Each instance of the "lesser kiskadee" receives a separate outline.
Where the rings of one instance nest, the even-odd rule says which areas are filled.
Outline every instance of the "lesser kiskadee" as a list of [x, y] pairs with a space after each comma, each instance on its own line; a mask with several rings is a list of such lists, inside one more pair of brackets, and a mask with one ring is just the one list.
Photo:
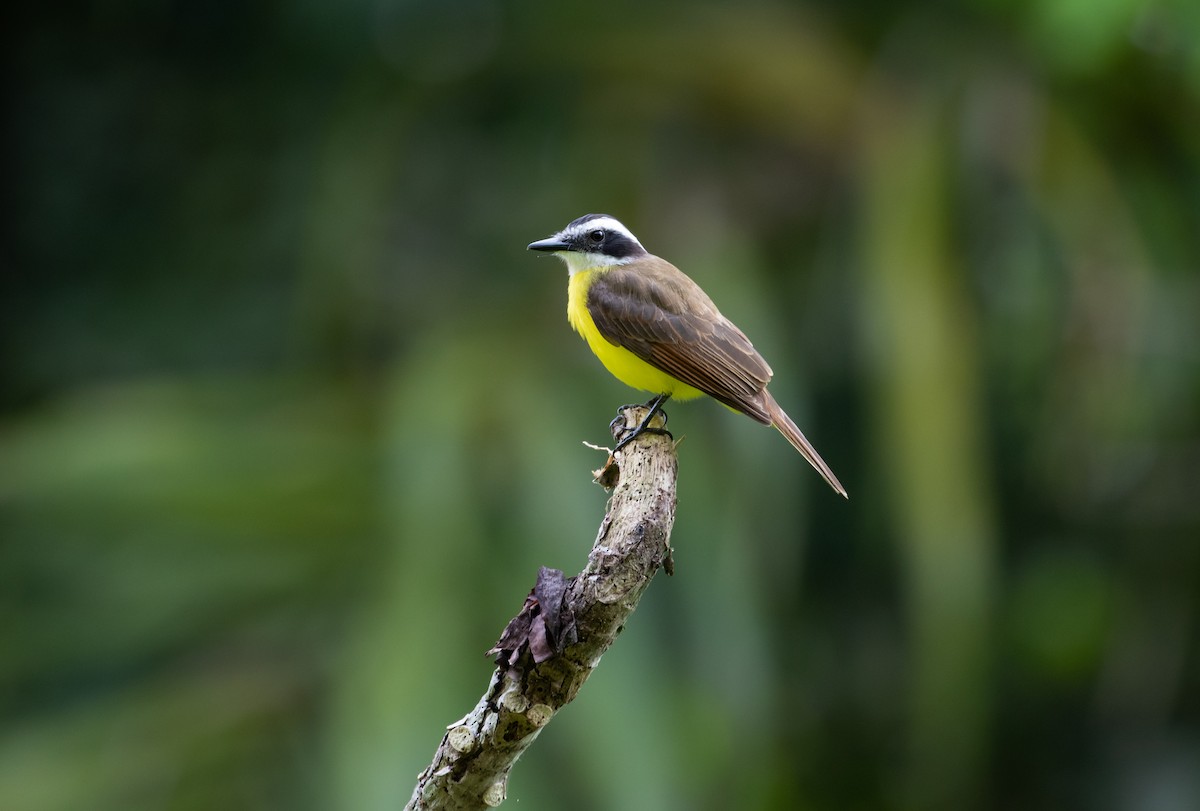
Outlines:
[[637, 431], [643, 430], [668, 397], [684, 401], [705, 394], [761, 423], [775, 427], [798, 450], [839, 494], [849, 497], [836, 476], [767, 390], [773, 371], [740, 329], [722, 315], [702, 289], [674, 265], [647, 252], [637, 238], [615, 218], [597, 213], [578, 218], [551, 237], [528, 244], [528, 249], [553, 253], [564, 261], [569, 271], [568, 320], [607, 369], [622, 383], [657, 395]]

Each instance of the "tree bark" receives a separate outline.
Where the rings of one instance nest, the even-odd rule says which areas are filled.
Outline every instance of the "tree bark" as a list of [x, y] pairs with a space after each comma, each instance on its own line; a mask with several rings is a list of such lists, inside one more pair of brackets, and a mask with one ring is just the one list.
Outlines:
[[[675, 514], [677, 459], [669, 433], [644, 433], [615, 454], [594, 477], [613, 491], [584, 571], [568, 580], [561, 572], [543, 567], [520, 613], [510, 623], [489, 654], [496, 654], [498, 665], [478, 705], [463, 718], [449, 726], [430, 764], [420, 775], [406, 811], [483, 809], [500, 805], [506, 797], [508, 775], [514, 764], [561, 707], [572, 701], [624, 626], [659, 567], [672, 572], [670, 536]], [[625, 406], [610, 428], [618, 440], [646, 414], [645, 406]], [[665, 414], [653, 420], [651, 428], [665, 427]]]

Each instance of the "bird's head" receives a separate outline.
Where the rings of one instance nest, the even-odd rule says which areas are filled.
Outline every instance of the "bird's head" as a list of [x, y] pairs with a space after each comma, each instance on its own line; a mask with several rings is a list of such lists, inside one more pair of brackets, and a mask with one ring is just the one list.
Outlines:
[[588, 214], [573, 221], [560, 231], [548, 238], [530, 243], [527, 249], [553, 253], [563, 260], [572, 274], [589, 268], [626, 264], [642, 256], [647, 256], [647, 252], [630, 230], [612, 216], [601, 214]]

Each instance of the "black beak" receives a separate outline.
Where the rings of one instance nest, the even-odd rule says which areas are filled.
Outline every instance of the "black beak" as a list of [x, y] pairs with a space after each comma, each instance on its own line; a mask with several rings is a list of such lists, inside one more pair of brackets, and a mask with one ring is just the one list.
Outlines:
[[568, 244], [564, 242], [556, 235], [548, 238], [530, 243], [526, 249], [547, 252], [554, 252], [568, 250], [569, 248]]

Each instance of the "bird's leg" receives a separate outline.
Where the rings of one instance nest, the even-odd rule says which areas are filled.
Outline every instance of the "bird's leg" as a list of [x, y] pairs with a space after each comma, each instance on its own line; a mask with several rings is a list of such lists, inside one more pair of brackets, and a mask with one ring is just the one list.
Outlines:
[[[651, 433], [672, 436], [665, 428], [667, 417], [666, 413], [661, 411], [662, 406], [670, 395], [664, 392], [643, 405], [648, 409], [647, 413], [634, 430], [621, 439], [613, 450], [614, 453], [620, 450], [631, 441], [644, 433]], [[649, 425], [654, 416], [662, 412], [664, 428], [650, 428]], [[623, 419], [623, 410], [632, 406], [622, 406], [618, 419]]]
[[[655, 409], [663, 418], [664, 427], [668, 418], [667, 412], [661, 410], [661, 405], [669, 398], [670, 394], [662, 394], [654, 397], [644, 403], [631, 403], [620, 406], [617, 410], [617, 417], [610, 422], [610, 427], [614, 427], [618, 421], [624, 422], [624, 412], [629, 409], [642, 407], [640, 408]], [[648, 428], [644, 430], [648, 432], [653, 432], [661, 429], [650, 429]], [[653, 413], [647, 416], [653, 416]]]

